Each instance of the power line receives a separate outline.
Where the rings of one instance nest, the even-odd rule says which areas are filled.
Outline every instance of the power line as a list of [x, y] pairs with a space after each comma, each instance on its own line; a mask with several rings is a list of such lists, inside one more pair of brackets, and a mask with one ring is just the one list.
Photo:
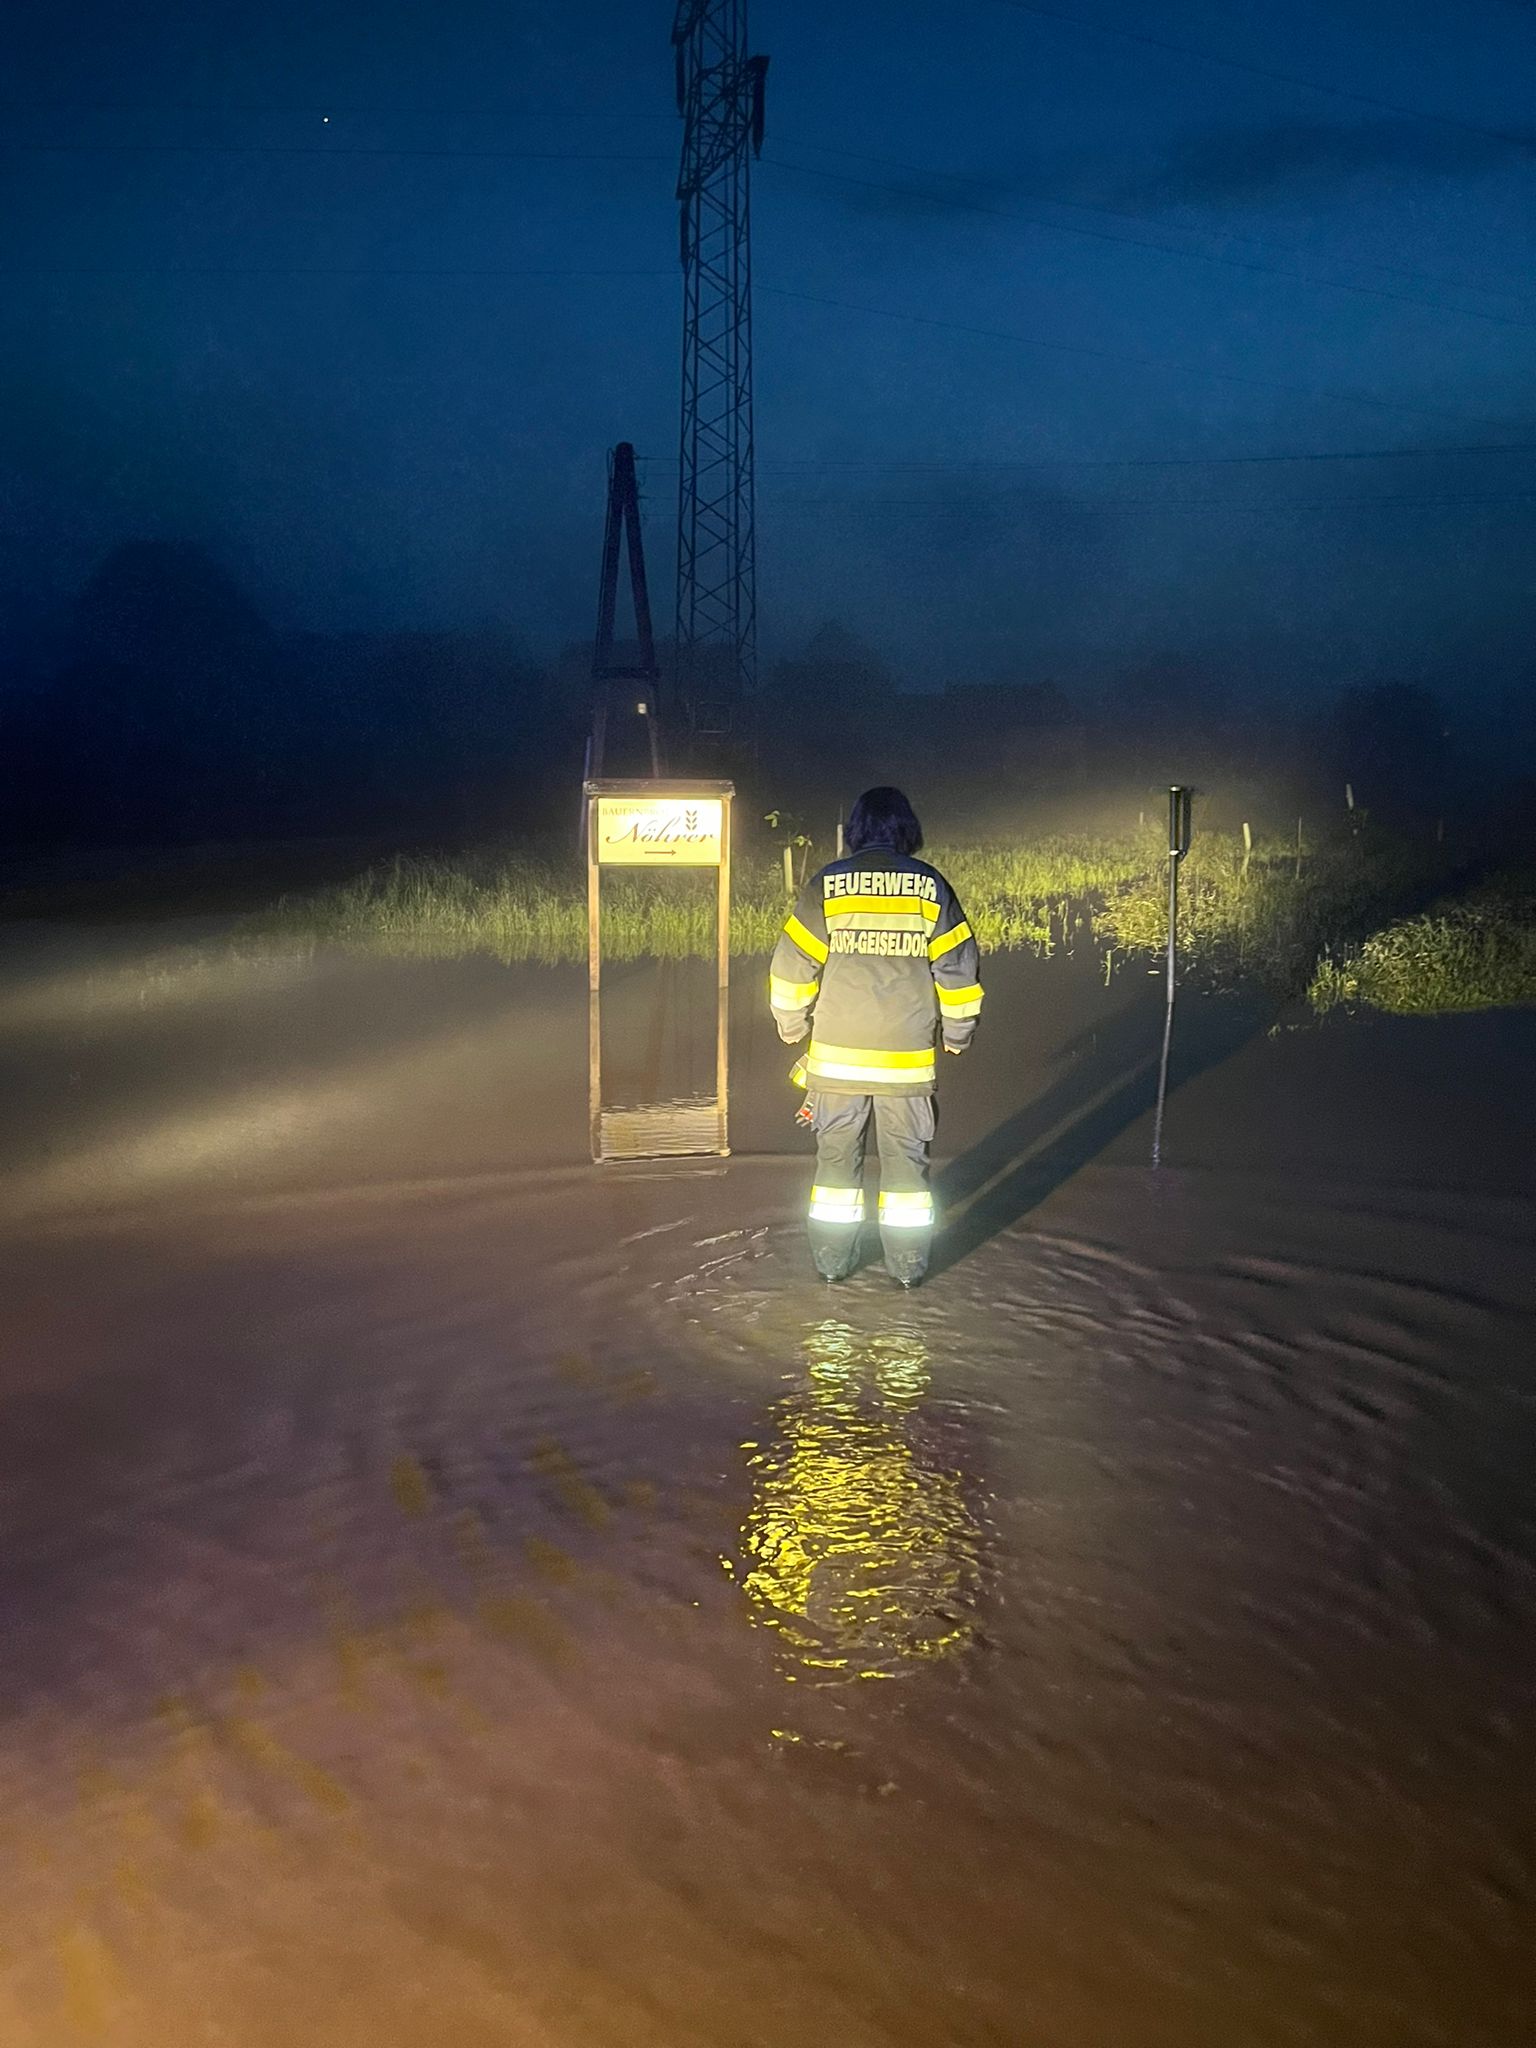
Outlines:
[[[592, 120], [671, 125], [672, 116], [633, 108], [442, 107], [321, 102], [281, 105], [259, 102], [229, 102], [217, 105], [186, 102], [0, 102], [0, 113], [71, 113], [190, 114], [218, 117], [243, 114], [276, 117], [328, 118], [332, 115], [418, 119]], [[299, 153], [295, 147], [282, 145], [113, 144], [95, 143], [0, 144], [0, 155], [7, 148], [53, 153], [125, 150], [260, 154]], [[1030, 201], [1183, 234], [1210, 232], [1160, 220], [1150, 213], [1089, 203], [1050, 192], [1031, 191], [1019, 195]], [[818, 142], [814, 136], [800, 138], [800, 144], [825, 154], [895, 170], [908, 175], [966, 182], [971, 174], [914, 164]], [[1505, 288], [1367, 259], [1354, 259], [1355, 266], [1444, 288], [1507, 297], [1521, 296]], [[1062, 224], [990, 208], [963, 198], [925, 192], [905, 195], [985, 211], [1051, 228]], [[536, 158], [539, 153], [482, 151], [456, 147], [437, 151], [403, 148], [388, 154]], [[781, 168], [831, 178], [833, 172], [768, 157]], [[1277, 245], [1222, 230], [1226, 240], [1263, 250]], [[355, 153], [340, 143], [326, 147], [312, 146], [314, 155]], [[1203, 252], [1188, 252], [1212, 263], [1234, 260]], [[1299, 245], [1280, 243], [1286, 253], [1305, 256], [1308, 252]], [[1147, 243], [1149, 247], [1185, 254], [1165, 244]], [[1338, 281], [1298, 278], [1315, 286]], [[650, 161], [671, 163], [671, 158], [658, 156]], [[1364, 289], [1339, 284], [1339, 289]]]
[[[1173, 496], [1143, 497], [1096, 496], [1075, 499], [1070, 502], [1073, 512], [1101, 507], [1134, 508], [1162, 511], [1199, 511], [1286, 515], [1390, 509], [1459, 509], [1536, 503], [1536, 490], [1512, 493], [1425, 497], [1395, 496], [1312, 501], [1203, 499], [1181, 499]], [[787, 504], [861, 507], [882, 512], [889, 509], [933, 509], [953, 511], [967, 505], [1006, 511], [1012, 506], [1049, 513], [1058, 503], [976, 496], [967, 498], [956, 495], [923, 499], [867, 498], [855, 501], [845, 496], [796, 496], [774, 493], [778, 502]]]
[[1129, 353], [956, 322], [902, 310], [865, 305], [816, 294], [759, 284], [757, 290], [775, 297], [992, 340], [1190, 376], [1208, 377], [1231, 383], [1315, 399], [1322, 398], [1466, 424], [1500, 425], [1505, 423], [1446, 411], [1440, 408], [1376, 397], [1367, 393], [1334, 391], [1324, 387], [1311, 387], [1204, 366], [1196, 368]]
[[[2, 274], [14, 276], [160, 275], [165, 276], [293, 276], [497, 277], [665, 275], [657, 272], [575, 271], [459, 267], [431, 269], [414, 266], [239, 266], [207, 265], [152, 268], [109, 266], [8, 267]], [[107, 151], [327, 156], [470, 158], [547, 162], [667, 163], [668, 159], [656, 155], [618, 152], [466, 151], [458, 148], [427, 150], [340, 146], [136, 145], [56, 144], [22, 146], [31, 150]], [[893, 309], [861, 305], [783, 288], [776, 295], [875, 317], [894, 319], [1053, 351], [1178, 371], [1183, 366], [1160, 364], [1151, 358], [939, 319]], [[993, 208], [960, 197], [912, 192], [894, 186], [776, 159], [782, 169], [876, 190], [902, 191], [905, 196], [1111, 241], [1125, 241], [1171, 255], [1191, 254], [1215, 262], [1235, 262], [1092, 230], [1076, 229]], [[1236, 372], [1206, 369], [1201, 373], [1229, 382], [1449, 419], [1464, 417], [1440, 409], [1378, 398], [1370, 394], [1311, 390], [1279, 380], [1255, 378]], [[1346, 283], [1341, 288], [1522, 327], [1534, 323], [1417, 300]], [[1292, 283], [1335, 283], [1274, 272]], [[1237, 262], [1234, 267], [1259, 269], [1268, 267]]]
[[670, 164], [671, 159], [656, 153], [587, 152], [369, 146], [329, 144], [303, 145], [100, 142], [8, 143], [0, 146], [0, 154], [61, 155], [163, 155], [260, 157], [450, 159], [560, 163]]
[[[1020, 198], [1068, 210], [1187, 235], [1220, 233], [1222, 240], [1264, 251], [1279, 251], [1305, 259], [1311, 252], [1302, 244], [1267, 241], [1230, 231], [1187, 226], [1162, 219], [1156, 214], [1087, 202], [1047, 191], [1020, 192]], [[1473, 292], [1488, 296], [1518, 298], [1525, 294], [1500, 287], [1366, 258], [1352, 258], [1352, 267], [1452, 290]], [[823, 144], [813, 137], [800, 139], [800, 146], [828, 155], [921, 177], [976, 183], [976, 174], [937, 169]]]
[[987, 459], [973, 461], [885, 463], [861, 460], [785, 459], [766, 465], [772, 469], [796, 468], [830, 472], [849, 469], [906, 472], [1000, 471], [1067, 468], [1072, 469], [1123, 468], [1154, 469], [1391, 460], [1536, 455], [1536, 443], [1444, 444], [1433, 446], [1359, 450], [1323, 450], [1170, 457], [1033, 458], [1010, 461]]
[[628, 279], [675, 279], [674, 270], [607, 268], [569, 269], [498, 267], [340, 266], [236, 266], [230, 265], [110, 266], [48, 266], [26, 267], [0, 266], [0, 277], [61, 278], [128, 277], [374, 278], [531, 280]]
[[1315, 289], [1337, 290], [1516, 328], [1536, 329], [1536, 322], [1474, 308], [1461, 307], [1369, 285], [1302, 275], [1259, 261], [1174, 246], [1145, 237], [1115, 233], [1108, 229], [1052, 221], [949, 194], [937, 194], [802, 164], [767, 154], [763, 160], [782, 170], [861, 188], [892, 193], [941, 207], [952, 207], [1002, 220], [1015, 221], [1049, 232], [1145, 249], [1176, 259], [1196, 261], [1256, 274], [1263, 274]]
[[[1368, 461], [1536, 455], [1536, 443], [1448, 443], [1380, 449], [1276, 451], [1271, 452], [1149, 457], [1045, 457], [1010, 459], [984, 458], [886, 462], [868, 458], [781, 458], [758, 465], [766, 470], [833, 474], [847, 471], [928, 474], [1028, 471], [1040, 469], [1165, 469]], [[676, 467], [675, 458], [641, 457], [653, 466]]]
[[[487, 280], [673, 279], [673, 270], [594, 268], [559, 269], [530, 267], [330, 265], [0, 266], [0, 277], [76, 279], [119, 277], [165, 278], [375, 278], [441, 280]], [[1172, 364], [1136, 354], [951, 321], [898, 309], [848, 302], [828, 296], [758, 283], [757, 291], [785, 300], [1060, 353], [1269, 390], [1468, 424], [1476, 417], [1361, 393], [1306, 386], [1203, 366]]]
[[[1271, 263], [1185, 247], [1147, 237], [1055, 221], [952, 194], [918, 190], [769, 155], [763, 161], [788, 173], [862, 189], [891, 193], [923, 203], [1031, 226], [1041, 231], [1145, 249], [1167, 257], [1263, 275], [1316, 290], [1334, 290], [1513, 328], [1536, 329], [1536, 321], [1392, 291], [1377, 286], [1285, 270]], [[333, 144], [329, 145], [95, 142], [6, 144], [13, 152], [34, 155], [150, 155], [488, 161], [493, 162], [642, 164], [671, 167], [671, 159], [660, 154], [629, 152], [588, 152]], [[963, 174], [892, 164], [916, 177], [958, 178]], [[1086, 208], [1042, 194], [1045, 202], [1134, 220], [1136, 216], [1115, 216], [1112, 209]], [[1424, 281], [1459, 290], [1484, 290], [1458, 281], [1425, 277]]]
[[0, 113], [19, 114], [91, 113], [140, 114], [190, 114], [214, 118], [245, 114], [269, 117], [362, 117], [456, 119], [599, 120], [662, 122], [672, 125], [671, 115], [647, 112], [632, 105], [612, 109], [508, 106], [485, 107], [402, 105], [365, 105], [334, 101], [310, 103], [230, 102], [225, 103], [82, 101], [0, 101]]
[[1280, 83], [1410, 119], [1447, 127], [1503, 142], [1536, 154], [1536, 133], [1504, 130], [1452, 116], [1403, 105], [1249, 62], [1196, 48], [1138, 30], [1084, 18], [1028, 0], [990, 0], [994, 4], [1086, 31], [1116, 38], [1200, 62]]

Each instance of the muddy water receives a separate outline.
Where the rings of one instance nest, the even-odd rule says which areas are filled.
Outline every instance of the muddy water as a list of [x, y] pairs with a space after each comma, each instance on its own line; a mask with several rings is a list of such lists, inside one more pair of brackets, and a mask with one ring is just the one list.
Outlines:
[[[48, 1151], [17, 1137], [0, 1271], [6, 1655], [0, 1668], [0, 2040], [10, 2043], [711, 2044], [1485, 2044], [1529, 2038], [1533, 1885], [1523, 1796], [1532, 1723], [1532, 1190], [1490, 1131], [1523, 1115], [1484, 1033], [1441, 1036], [1439, 1063], [1466, 1099], [1409, 1146], [1388, 1056], [1348, 1035], [1192, 1034], [1174, 1170], [1146, 1172], [1138, 1010], [1085, 976], [1029, 982], [1009, 1062], [971, 1068], [945, 1130], [952, 1251], [927, 1292], [896, 1296], [873, 1271], [835, 1292], [808, 1282], [795, 1219], [804, 1161], [767, 1154], [649, 1171], [493, 1159], [447, 1117], [455, 1075], [492, 1097], [485, 1065], [505, 1038], [527, 1059], [549, 985], [434, 1018], [418, 985], [278, 983], [244, 1007], [220, 988], [50, 1029], [84, 1101]], [[559, 1049], [541, 1069], [539, 1131], [581, 1114]], [[60, 970], [12, 988], [13, 1035], [60, 1001]], [[288, 1121], [251, 1125], [250, 1100], [282, 1086]], [[776, 1131], [783, 1103], [765, 1090], [744, 1112]], [[1285, 1112], [1307, 1082], [1317, 1138]]]

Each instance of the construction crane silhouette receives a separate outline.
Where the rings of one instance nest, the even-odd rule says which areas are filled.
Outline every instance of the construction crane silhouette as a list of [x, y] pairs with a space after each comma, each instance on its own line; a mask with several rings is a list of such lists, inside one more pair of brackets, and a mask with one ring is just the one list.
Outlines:
[[684, 298], [676, 633], [679, 712], [693, 735], [723, 737], [737, 731], [750, 714], [756, 679], [755, 515], [750, 246], [750, 162], [763, 143], [766, 57], [747, 55], [747, 0], [678, 0], [672, 34], [684, 135], [678, 187]]

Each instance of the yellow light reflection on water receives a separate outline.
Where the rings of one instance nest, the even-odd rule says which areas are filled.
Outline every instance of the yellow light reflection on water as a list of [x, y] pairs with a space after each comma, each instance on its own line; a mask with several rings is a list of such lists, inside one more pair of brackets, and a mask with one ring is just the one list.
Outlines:
[[753, 1621], [778, 1632], [785, 1678], [821, 1684], [894, 1677], [906, 1665], [950, 1656], [971, 1642], [979, 1539], [961, 1473], [944, 1465], [923, 1442], [922, 1403], [931, 1379], [926, 1345], [917, 1330], [904, 1329], [868, 1337], [831, 1318], [814, 1326], [806, 1338], [806, 1377], [772, 1411], [770, 1430], [752, 1457], [753, 1501], [741, 1533], [744, 1567], [740, 1580]]

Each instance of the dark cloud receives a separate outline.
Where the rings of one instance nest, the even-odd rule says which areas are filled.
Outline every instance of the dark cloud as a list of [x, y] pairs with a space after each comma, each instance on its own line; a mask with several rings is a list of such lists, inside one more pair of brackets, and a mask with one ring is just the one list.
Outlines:
[[1015, 192], [1014, 180], [983, 173], [968, 173], [964, 177], [927, 175], [919, 170], [854, 163], [836, 167], [820, 166], [770, 154], [766, 160], [778, 170], [787, 172], [799, 189], [818, 192], [856, 217], [890, 220], [903, 225], [952, 223], [957, 204], [983, 210], [1004, 207]]
[[1263, 126], [1225, 124], [1188, 131], [1156, 168], [1119, 186], [1117, 197], [1140, 204], [1161, 204], [1248, 201], [1324, 188], [1335, 190], [1364, 180], [1387, 178], [1451, 179], [1484, 176], [1536, 155], [1536, 128], [1504, 136], [1402, 120], [1386, 119], [1348, 124], [1286, 120]]
[[1301, 197], [1340, 197], [1353, 186], [1421, 181], [1472, 181], [1536, 159], [1536, 127], [1501, 134], [1403, 119], [1384, 119], [1351, 123], [1284, 119], [1266, 124], [1223, 123], [1189, 129], [1170, 140], [1160, 157], [1130, 169], [1123, 153], [1098, 150], [1016, 154], [1012, 165], [935, 176], [896, 162], [850, 160], [833, 167], [770, 154], [767, 160], [803, 191], [814, 191], [852, 216], [948, 235], [968, 209], [982, 217], [1031, 218], [1019, 209], [1042, 203], [1103, 213], [1145, 216], [1173, 206], [1258, 204]]

